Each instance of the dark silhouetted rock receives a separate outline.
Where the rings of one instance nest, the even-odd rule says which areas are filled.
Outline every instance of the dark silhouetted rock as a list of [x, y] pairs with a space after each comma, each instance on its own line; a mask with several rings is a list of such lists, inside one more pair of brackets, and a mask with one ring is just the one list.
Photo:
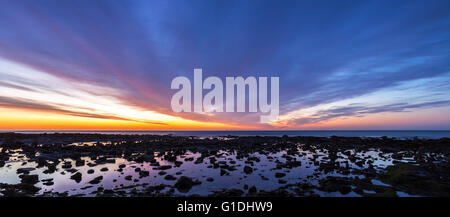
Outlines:
[[276, 173], [275, 174], [276, 179], [277, 178], [281, 178], [285, 176], [287, 174], [278, 172]]
[[21, 180], [22, 183], [27, 184], [33, 185], [39, 182], [39, 176], [37, 175], [30, 175], [24, 174], [20, 176]]
[[251, 174], [253, 172], [253, 168], [249, 167], [250, 166], [245, 166], [243, 169], [243, 171], [247, 174]]
[[184, 176], [181, 176], [177, 181], [174, 186], [177, 190], [183, 193], [185, 193], [189, 191], [192, 187], [192, 186], [201, 184], [201, 182], [199, 181], [195, 181], [188, 177]]
[[88, 183], [92, 184], [96, 184], [100, 183], [103, 179], [103, 176], [100, 176], [95, 178]]
[[79, 172], [76, 173], [70, 177], [70, 178], [74, 180], [78, 183], [82, 180], [82, 174]]

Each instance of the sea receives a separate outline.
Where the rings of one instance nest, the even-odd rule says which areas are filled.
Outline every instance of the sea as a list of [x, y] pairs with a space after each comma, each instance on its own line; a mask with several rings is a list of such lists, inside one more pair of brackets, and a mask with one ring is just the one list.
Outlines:
[[286, 130], [282, 131], [266, 130], [262, 130], [260, 131], [0, 131], [1, 132], [30, 133], [34, 134], [47, 133], [85, 133], [108, 134], [137, 135], [162, 135], [185, 136], [195, 136], [201, 138], [208, 138], [232, 136], [303, 136], [326, 137], [336, 136], [347, 137], [381, 137], [385, 136], [390, 138], [407, 139], [415, 138], [426, 139], [431, 139], [450, 138], [450, 130]]

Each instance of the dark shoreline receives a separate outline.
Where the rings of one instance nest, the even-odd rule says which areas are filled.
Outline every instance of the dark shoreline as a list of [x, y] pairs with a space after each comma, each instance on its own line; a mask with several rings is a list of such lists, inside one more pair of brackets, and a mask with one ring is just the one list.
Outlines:
[[300, 136], [313, 137], [329, 137], [333, 136], [344, 137], [354, 137], [375, 138], [379, 138], [384, 136], [389, 138], [408, 139], [418, 138], [421, 139], [431, 139], [450, 138], [450, 130], [281, 130], [259, 130], [255, 131], [241, 130], [223, 130], [219, 131], [213, 130], [189, 131], [184, 130], [168, 131], [122, 131], [110, 130], [98, 131], [92, 130], [84, 131], [68, 130], [64, 131], [52, 130], [47, 131], [0, 131], [0, 133], [12, 133], [35, 134], [48, 134], [57, 133], [80, 134], [98, 134], [121, 135], [162, 135], [185, 136], [196, 136], [202, 138], [209, 138], [231, 136], [271, 136], [280, 137], [286, 135], [292, 137]]
[[[70, 174], [70, 179], [80, 182], [86, 174], [79, 172], [79, 168], [109, 165], [110, 172], [123, 174], [122, 169], [129, 166], [116, 165], [118, 160], [125, 160], [136, 167], [134, 177], [137, 185], [131, 184], [111, 189], [100, 186], [89, 195], [79, 194], [78, 196], [192, 196], [189, 192], [193, 186], [202, 186], [209, 182], [218, 182], [228, 176], [239, 176], [246, 183], [243, 189], [218, 187], [207, 196], [320, 196], [317, 192], [336, 192], [340, 195], [353, 194], [363, 196], [399, 196], [397, 192], [403, 192], [407, 195], [430, 196], [450, 196], [450, 139], [398, 139], [392, 138], [328, 137], [284, 136], [280, 137], [266, 136], [234, 136], [214, 138], [204, 138], [163, 135], [129, 135], [60, 133], [42, 134], [0, 133], [0, 171], [10, 164], [21, 162], [26, 169], [18, 170], [17, 174], [21, 180], [19, 184], [0, 183], [0, 192], [5, 196], [77, 196], [66, 192], [42, 192], [40, 187], [35, 186], [45, 184], [52, 185], [54, 180], [43, 180], [38, 177], [46, 174], [65, 173]], [[275, 178], [270, 179], [260, 174], [262, 181], [266, 181], [273, 189], [258, 189], [251, 185], [256, 181], [247, 178], [261, 171], [265, 171], [268, 163], [274, 164], [270, 171]], [[192, 175], [182, 170], [183, 164], [204, 165], [205, 170], [217, 171], [217, 175], [208, 179]], [[162, 176], [168, 183], [157, 185], [152, 185], [139, 179], [150, 175]], [[290, 177], [309, 169], [313, 169], [315, 173], [295, 182]], [[101, 171], [96, 171], [97, 180], [85, 180], [96, 184], [104, 182]], [[393, 163], [385, 167], [377, 165], [378, 161]], [[381, 180], [383, 184], [373, 184], [374, 180]], [[197, 153], [196, 158], [187, 156]], [[71, 143], [88, 143], [94, 143], [74, 145]], [[127, 174], [122, 175], [127, 179], [131, 176]], [[146, 162], [149, 166], [140, 168]], [[171, 174], [165, 174], [166, 167]], [[37, 165], [30, 168], [27, 164]]]

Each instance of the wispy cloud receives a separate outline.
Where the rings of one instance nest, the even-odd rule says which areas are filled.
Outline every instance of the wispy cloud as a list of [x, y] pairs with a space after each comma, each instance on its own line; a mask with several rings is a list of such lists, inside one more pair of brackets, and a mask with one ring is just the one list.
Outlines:
[[[271, 126], [259, 124], [259, 114], [245, 113], [217, 113], [213, 114], [173, 113], [170, 107], [170, 98], [174, 91], [170, 89], [171, 79], [180, 75], [192, 77], [193, 68], [203, 68], [204, 76], [280, 76], [280, 97], [281, 121], [300, 119], [314, 121], [323, 116], [322, 122], [339, 115], [339, 111], [329, 110], [332, 105], [349, 108], [348, 114], [369, 116], [383, 106], [394, 111], [404, 105], [417, 105], [450, 100], [448, 80], [450, 69], [450, 26], [449, 1], [349, 1], [329, 2], [325, 8], [322, 2], [300, 1], [212, 1], [134, 1], [130, 2], [102, 1], [50, 1], [45, 4], [37, 1], [13, 1], [5, 0], [0, 2], [0, 57], [4, 61], [0, 67], [0, 96], [34, 103], [70, 112], [154, 122], [158, 123], [178, 118], [218, 123], [243, 124], [266, 128]], [[409, 85], [401, 92], [408, 100], [399, 96], [389, 101], [375, 101], [388, 97], [384, 90], [425, 79], [437, 79], [445, 82], [427, 82], [419, 88]], [[397, 112], [414, 112], [428, 107], [404, 108]], [[15, 65], [25, 66], [34, 70], [19, 71]], [[357, 101], [370, 95], [372, 103]], [[361, 108], [353, 108], [352, 103], [360, 103]], [[317, 114], [318, 110], [328, 111], [330, 114]], [[444, 103], [434, 107], [447, 107]], [[298, 111], [308, 111], [299, 116]]]

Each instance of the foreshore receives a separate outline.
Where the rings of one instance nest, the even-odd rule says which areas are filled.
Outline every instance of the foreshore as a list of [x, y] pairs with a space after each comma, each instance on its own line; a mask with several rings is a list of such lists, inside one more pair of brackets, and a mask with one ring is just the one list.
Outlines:
[[34, 134], [8, 133], [0, 133], [0, 196], [109, 196], [113, 197], [134, 196], [276, 196], [290, 197], [329, 196], [337, 197], [382, 196], [386, 197], [403, 196], [450, 196], [450, 139], [411, 139], [346, 137], [266, 136], [228, 136], [213, 138], [202, 138], [186, 136], [89, 134], [69, 133]]

